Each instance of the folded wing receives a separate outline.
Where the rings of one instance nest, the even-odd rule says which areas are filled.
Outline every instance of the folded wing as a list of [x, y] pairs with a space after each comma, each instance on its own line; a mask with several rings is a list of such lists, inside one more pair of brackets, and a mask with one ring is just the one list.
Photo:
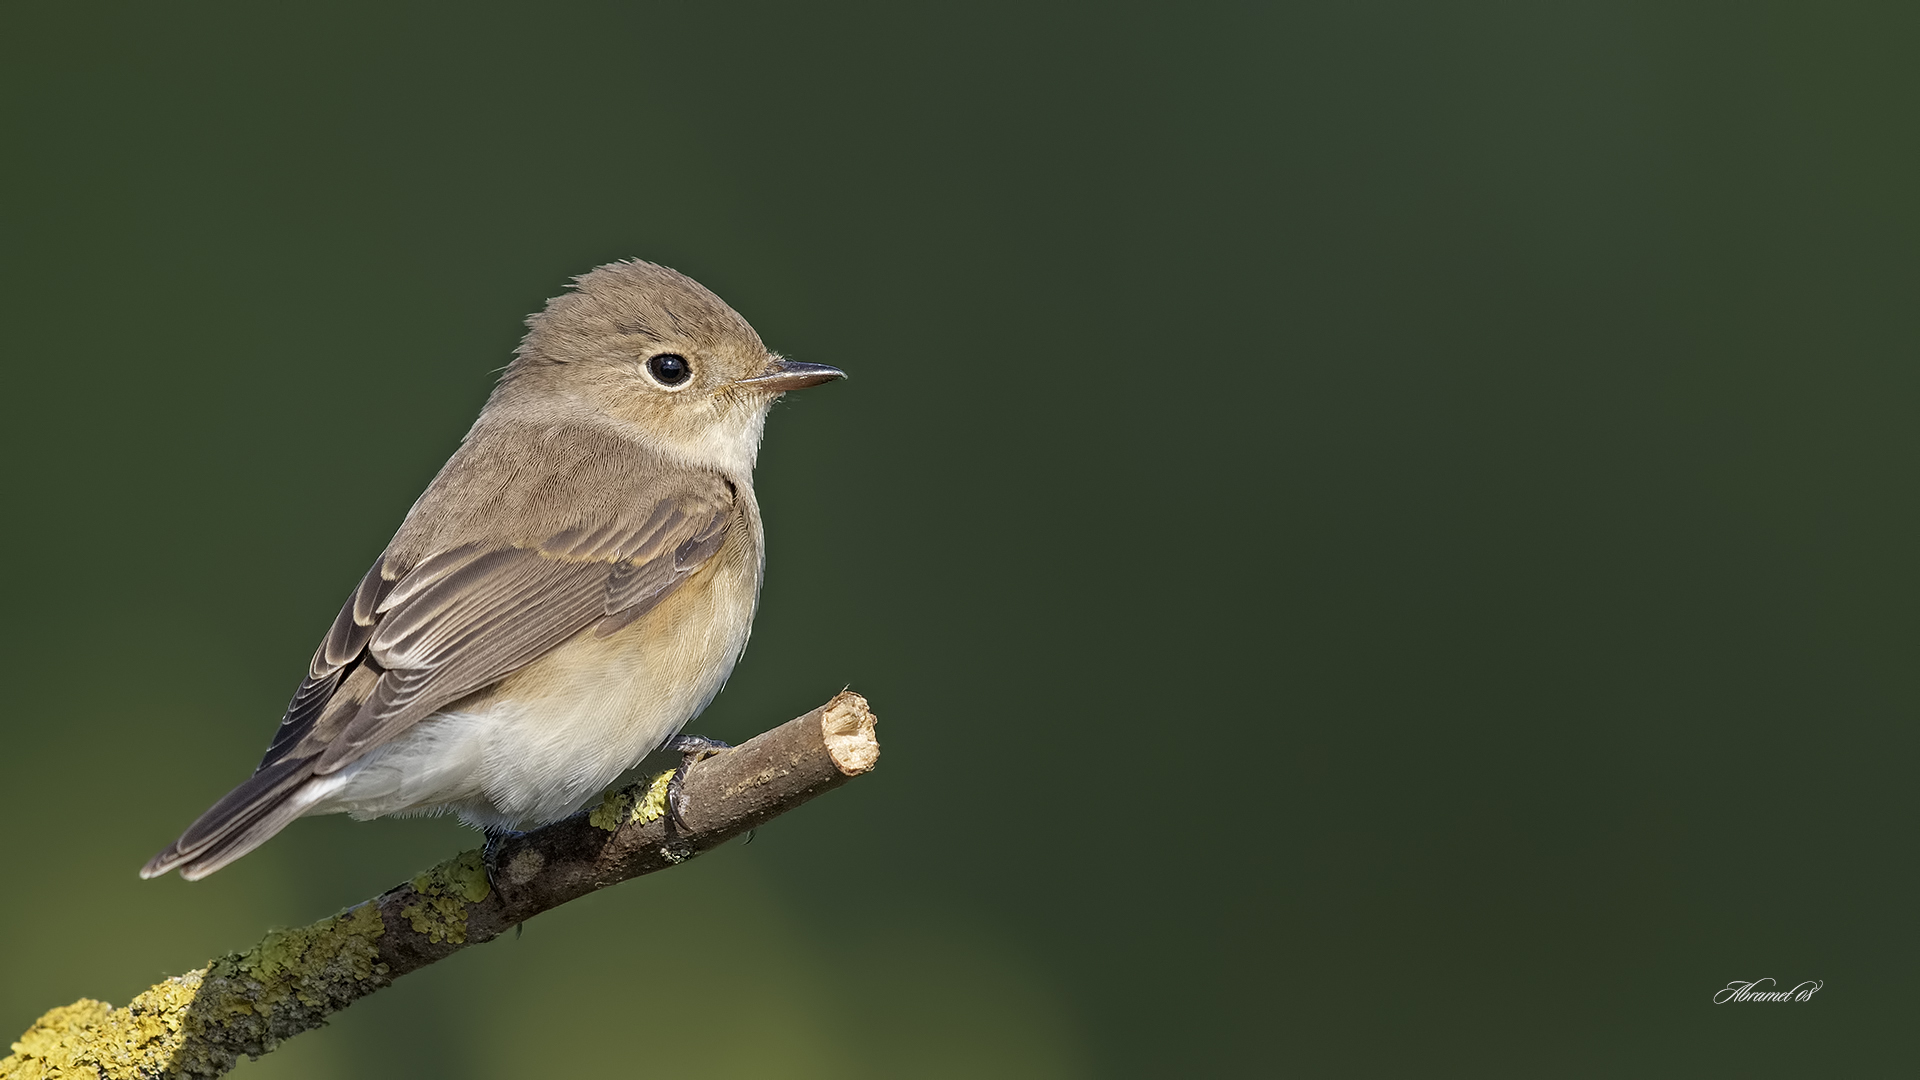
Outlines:
[[734, 489], [717, 475], [638, 504], [631, 515], [565, 528], [529, 546], [460, 545], [402, 566], [384, 555], [346, 602], [314, 657], [257, 772], [209, 809], [173, 844], [143, 867], [142, 876], [153, 877], [177, 868], [190, 880], [211, 873], [265, 841], [313, 804], [300, 796], [314, 778], [338, 772], [446, 706], [509, 675], [581, 632], [611, 633], [648, 611], [715, 556], [737, 518]]

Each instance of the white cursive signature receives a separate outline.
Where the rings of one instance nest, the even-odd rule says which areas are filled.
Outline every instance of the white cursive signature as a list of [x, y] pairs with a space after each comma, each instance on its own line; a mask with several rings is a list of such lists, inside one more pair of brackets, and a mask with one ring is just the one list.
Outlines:
[[1807, 980], [1790, 989], [1758, 990], [1762, 984], [1778, 984], [1771, 977], [1752, 981], [1735, 980], [1714, 995], [1713, 1000], [1715, 1004], [1750, 1001], [1765, 1002], [1806, 1002], [1824, 986], [1821, 980]]

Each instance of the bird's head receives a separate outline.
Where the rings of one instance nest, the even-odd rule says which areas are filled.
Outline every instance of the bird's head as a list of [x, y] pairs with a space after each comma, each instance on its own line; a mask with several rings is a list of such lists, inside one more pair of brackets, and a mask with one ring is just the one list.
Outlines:
[[769, 407], [783, 393], [845, 377], [836, 367], [788, 360], [768, 350], [748, 322], [712, 292], [675, 270], [631, 259], [602, 266], [575, 279], [575, 287], [528, 320], [529, 329], [503, 379], [500, 392], [525, 396], [563, 410], [582, 409], [630, 427], [641, 437], [693, 463], [750, 471]]

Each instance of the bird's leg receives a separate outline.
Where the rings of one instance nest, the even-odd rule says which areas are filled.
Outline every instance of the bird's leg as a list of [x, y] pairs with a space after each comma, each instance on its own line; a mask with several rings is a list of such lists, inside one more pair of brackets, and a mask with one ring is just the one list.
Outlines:
[[693, 735], [677, 735], [663, 746], [664, 750], [681, 754], [681, 763], [668, 781], [668, 803], [670, 824], [682, 828], [686, 828], [684, 778], [691, 766], [712, 753], [733, 748], [730, 744], [708, 737]]
[[482, 868], [491, 889], [496, 893], [503, 893], [495, 873], [499, 868], [498, 859], [505, 844], [527, 834], [500, 826], [485, 826], [482, 830], [485, 838], [482, 848]]

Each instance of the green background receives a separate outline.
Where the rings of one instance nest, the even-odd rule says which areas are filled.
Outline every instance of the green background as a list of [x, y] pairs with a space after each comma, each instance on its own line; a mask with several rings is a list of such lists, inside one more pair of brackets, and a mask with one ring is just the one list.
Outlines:
[[[456, 1076], [1889, 1075], [1914, 1062], [1914, 575], [1920, 153], [1914, 7], [1827, 4], [807, 5], [70, 5], [0, 8], [0, 316], [5, 326], [4, 521], [0, 1038], [81, 995], [121, 1003], [159, 977], [367, 897], [475, 839], [451, 821], [307, 820], [207, 882], [138, 881], [137, 866], [252, 767], [329, 619], [474, 416], [529, 313], [591, 265], [637, 255], [684, 269], [734, 303], [776, 349], [853, 374], [776, 409], [758, 473], [771, 559], [753, 646], [697, 732], [739, 740], [854, 685], [883, 718], [880, 771], [691, 866], [595, 895], [397, 984], [238, 1076]], [[1755, 977], [1826, 983], [1810, 1004], [1713, 1006], [1716, 988]]]

